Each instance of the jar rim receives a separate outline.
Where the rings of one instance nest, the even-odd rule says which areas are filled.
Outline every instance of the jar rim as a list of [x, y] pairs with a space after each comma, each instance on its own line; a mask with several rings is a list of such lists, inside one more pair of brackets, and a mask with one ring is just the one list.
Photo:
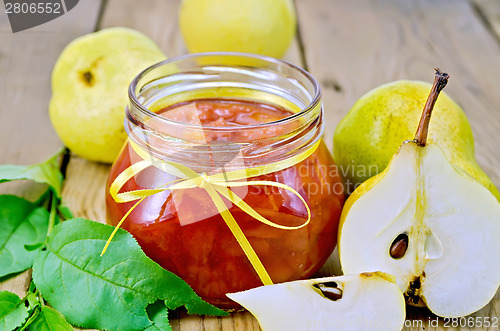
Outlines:
[[188, 129], [195, 129], [200, 127], [189, 123], [176, 121], [157, 114], [146, 107], [139, 101], [135, 92], [140, 80], [152, 71], [164, 65], [192, 58], [215, 57], [213, 56], [226, 57], [236, 57], [256, 59], [277, 65], [284, 65], [305, 77], [312, 85], [313, 91], [311, 100], [307, 106], [289, 116], [270, 122], [254, 124], [234, 126], [219, 126], [215, 127], [209, 126], [203, 126], [204, 130], [217, 131], [229, 131], [254, 129], [286, 124], [310, 113], [320, 105], [321, 91], [320, 86], [316, 79], [307, 71], [287, 61], [263, 55], [249, 53], [235, 52], [205, 52], [201, 53], [192, 53], [174, 57], [158, 62], [141, 71], [131, 82], [129, 86], [128, 93], [131, 104], [145, 116], [152, 119], [171, 125], [173, 124]]

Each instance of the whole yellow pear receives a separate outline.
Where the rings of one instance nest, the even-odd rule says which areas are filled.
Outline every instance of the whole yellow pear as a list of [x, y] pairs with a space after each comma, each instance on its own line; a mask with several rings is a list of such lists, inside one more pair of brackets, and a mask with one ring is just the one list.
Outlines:
[[294, 38], [296, 27], [296, 16], [292, 0], [182, 0], [179, 15], [180, 28], [189, 52], [202, 52], [225, 51], [241, 52], [261, 54], [279, 58], [283, 56]]
[[[432, 85], [424, 82], [402, 80], [383, 85], [369, 92], [360, 98], [339, 124], [334, 135], [334, 158], [339, 167], [349, 193], [358, 185], [384, 170], [399, 147], [402, 141], [413, 139], [421, 113]], [[451, 164], [462, 170], [485, 186], [500, 200], [500, 195], [497, 189], [475, 160], [474, 140], [471, 128], [464, 111], [446, 93], [442, 93], [434, 108], [433, 119], [430, 124], [428, 138], [429, 143], [438, 145]]]
[[74, 153], [89, 160], [109, 163], [114, 161], [126, 138], [123, 124], [128, 97], [128, 87], [132, 79], [143, 69], [166, 58], [153, 41], [138, 31], [120, 27], [115, 27], [82, 36], [74, 40], [63, 50], [56, 63], [52, 73], [52, 96], [49, 107], [49, 113], [53, 126], [63, 143]]

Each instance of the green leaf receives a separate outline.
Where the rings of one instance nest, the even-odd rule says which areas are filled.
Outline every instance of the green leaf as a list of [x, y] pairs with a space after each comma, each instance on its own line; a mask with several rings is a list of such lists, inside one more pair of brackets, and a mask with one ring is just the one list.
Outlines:
[[173, 309], [185, 305], [189, 313], [200, 314], [225, 315], [228, 314], [210, 305], [197, 296], [189, 286], [180, 278], [162, 268], [145, 255], [133, 237], [124, 230], [118, 230], [105, 255], [99, 256], [114, 227], [82, 219], [72, 219], [56, 225], [48, 238], [46, 249], [36, 257], [33, 269], [33, 277], [38, 289], [51, 306], [62, 313], [70, 323], [81, 327], [114, 330], [142, 330], [152, 325], [146, 310], [147, 305], [163, 299], [167, 307]]
[[28, 316], [28, 311], [24, 303], [16, 294], [6, 291], [0, 291], [0, 331], [10, 331], [22, 325], [25, 321]]
[[48, 306], [43, 306], [41, 310], [36, 319], [29, 325], [28, 330], [31, 331], [74, 331], [73, 327], [64, 319], [63, 315]]
[[67, 220], [75, 217], [67, 206], [63, 204], [60, 204], [57, 208], [58, 212], [63, 220]]
[[33, 280], [31, 280], [28, 291], [31, 293], [34, 293], [36, 289], [36, 285]]
[[153, 323], [154, 324], [145, 329], [145, 331], [171, 331], [172, 329], [169, 323], [168, 316], [168, 310], [164, 302], [160, 301], [157, 301], [146, 308], [148, 316]]
[[32, 245], [26, 244], [24, 246], [25, 250], [27, 250], [29, 252], [34, 251], [40, 249], [45, 246], [45, 243], [38, 243], [34, 244], [30, 244]]
[[16, 180], [31, 180], [42, 183], [46, 183], [51, 187], [59, 199], [60, 197], [63, 177], [60, 171], [59, 166], [58, 159], [61, 153], [61, 151], [54, 156], [44, 162], [37, 164], [25, 166], [11, 165], [0, 165], [0, 183]]
[[0, 277], [25, 270], [31, 267], [34, 259], [40, 249], [29, 251], [25, 249], [24, 245], [34, 245], [45, 241], [47, 232], [49, 213], [44, 208], [38, 207], [34, 204], [26, 200], [16, 196], [10, 195], [0, 195], [0, 234]]

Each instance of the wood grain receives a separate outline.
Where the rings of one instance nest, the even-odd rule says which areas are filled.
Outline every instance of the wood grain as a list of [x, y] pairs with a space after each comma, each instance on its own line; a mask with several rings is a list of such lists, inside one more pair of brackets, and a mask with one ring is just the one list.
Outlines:
[[115, 26], [123, 26], [135, 29], [143, 33], [154, 41], [165, 54], [169, 58], [177, 56], [185, 53], [185, 47], [178, 29], [177, 13], [179, 5], [179, 1], [173, 0], [147, 0], [144, 5], [138, 5], [137, 1], [133, 0], [108, 0], [101, 22], [99, 29]]
[[498, 0], [471, 0], [471, 4], [477, 15], [479, 19], [481, 19], [486, 28], [496, 37], [498, 42], [500, 43], [500, 5]]

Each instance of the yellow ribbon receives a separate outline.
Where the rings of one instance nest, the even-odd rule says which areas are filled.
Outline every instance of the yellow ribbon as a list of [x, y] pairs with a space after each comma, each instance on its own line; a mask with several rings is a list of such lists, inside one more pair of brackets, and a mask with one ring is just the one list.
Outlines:
[[[283, 230], [293, 230], [302, 228], [310, 222], [311, 214], [309, 206], [299, 193], [290, 186], [275, 182], [262, 180], [246, 181], [241, 180], [276, 172], [290, 167], [308, 158], [319, 146], [320, 140], [305, 151], [287, 159], [270, 164], [226, 172], [217, 173], [209, 176], [204, 173], [200, 174], [181, 164], [158, 159], [152, 156], [130, 140], [130, 144], [134, 150], [143, 160], [131, 165], [116, 177], [110, 187], [110, 194], [116, 202], [121, 203], [138, 200], [121, 219], [110, 236], [100, 256], [105, 253], [112, 239], [124, 221], [129, 215], [145, 198], [164, 191], [186, 189], [198, 187], [206, 190], [220, 214], [229, 228], [247, 257], [264, 285], [271, 285], [273, 282], [243, 232], [222, 200], [221, 196], [227, 199], [246, 213], [264, 224]], [[296, 195], [305, 205], [308, 215], [307, 221], [298, 226], [285, 226], [274, 223], [261, 215], [230, 190], [231, 187], [242, 187], [251, 185], [272, 186], [284, 189]], [[119, 193], [120, 189], [133, 177], [152, 165], [156, 166], [161, 165], [161, 170], [179, 178], [156, 189], [143, 189]]]

